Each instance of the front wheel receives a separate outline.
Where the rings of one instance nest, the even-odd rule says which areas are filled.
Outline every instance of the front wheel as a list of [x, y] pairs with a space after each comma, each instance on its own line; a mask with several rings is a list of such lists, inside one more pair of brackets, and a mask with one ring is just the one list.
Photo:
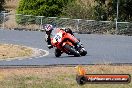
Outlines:
[[67, 53], [75, 56], [75, 57], [79, 57], [80, 55], [80, 54], [76, 49], [71, 46], [67, 44], [65, 45], [64, 46], [65, 50], [66, 48]]
[[61, 54], [61, 50], [57, 49], [55, 49], [55, 55], [56, 57], [60, 57], [62, 53]]

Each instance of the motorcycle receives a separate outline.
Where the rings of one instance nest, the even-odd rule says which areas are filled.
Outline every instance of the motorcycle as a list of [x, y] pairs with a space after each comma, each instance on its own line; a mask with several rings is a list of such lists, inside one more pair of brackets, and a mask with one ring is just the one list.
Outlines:
[[[55, 34], [51, 39], [51, 44], [55, 47], [56, 47], [55, 51], [55, 55], [56, 57], [60, 57], [62, 53], [65, 53], [69, 55], [74, 55], [76, 57], [84, 56], [88, 53], [87, 52], [84, 48], [82, 44], [80, 44], [80, 40], [79, 40], [69, 33], [65, 32], [64, 30], [58, 29]], [[79, 43], [76, 47], [75, 44], [72, 42], [75, 41]]]

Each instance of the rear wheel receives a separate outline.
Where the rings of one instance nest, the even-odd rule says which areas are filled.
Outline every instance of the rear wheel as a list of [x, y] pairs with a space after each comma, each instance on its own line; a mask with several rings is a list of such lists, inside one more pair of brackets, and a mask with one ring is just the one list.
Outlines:
[[81, 56], [85, 56], [87, 53], [87, 52], [84, 48], [80, 49], [82, 50], [80, 53]]
[[75, 49], [71, 46], [67, 44], [63, 46], [65, 47], [64, 48], [69, 52], [67, 53], [75, 56], [75, 57], [79, 57], [80, 55], [80, 53]]

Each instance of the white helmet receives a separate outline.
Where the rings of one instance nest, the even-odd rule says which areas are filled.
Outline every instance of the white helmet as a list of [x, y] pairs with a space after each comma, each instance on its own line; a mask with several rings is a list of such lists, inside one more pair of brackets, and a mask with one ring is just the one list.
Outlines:
[[49, 31], [53, 30], [53, 25], [49, 24], [44, 25], [43, 27], [45, 31]]

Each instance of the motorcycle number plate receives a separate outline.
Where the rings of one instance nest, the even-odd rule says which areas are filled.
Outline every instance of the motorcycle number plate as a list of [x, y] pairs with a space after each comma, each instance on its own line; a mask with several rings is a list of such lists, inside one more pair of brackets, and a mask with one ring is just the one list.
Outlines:
[[60, 42], [61, 42], [62, 34], [60, 31], [59, 33], [57, 33], [53, 39], [53, 43]]

